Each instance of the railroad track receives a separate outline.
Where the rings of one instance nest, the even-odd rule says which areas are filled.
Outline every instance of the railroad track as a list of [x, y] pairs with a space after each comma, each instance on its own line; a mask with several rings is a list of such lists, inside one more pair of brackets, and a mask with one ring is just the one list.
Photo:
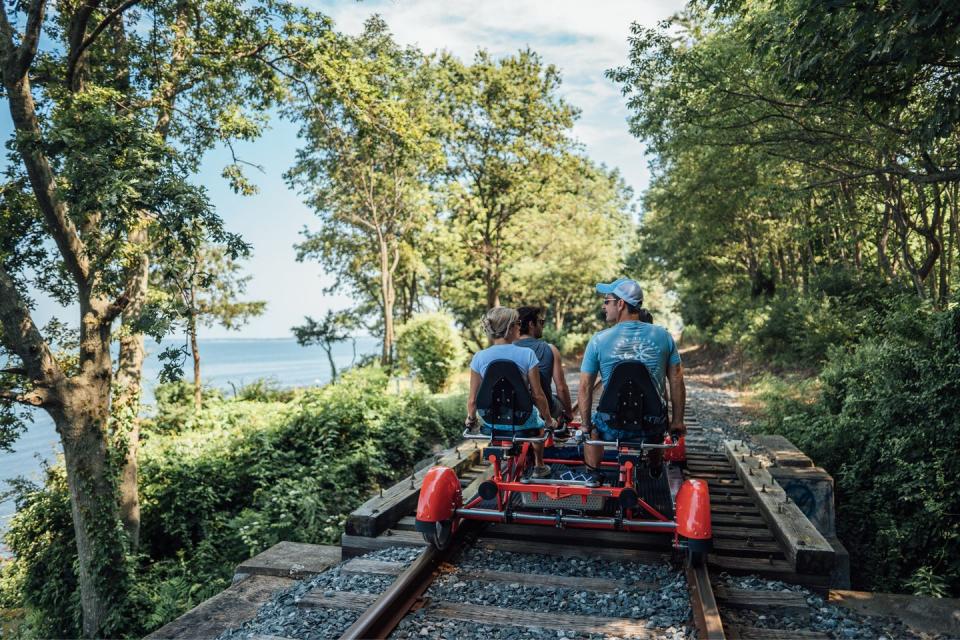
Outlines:
[[[369, 602], [352, 626], [341, 636], [341, 640], [354, 640], [370, 638], [388, 638], [406, 616], [431, 604], [424, 595], [438, 577], [457, 571], [450, 563], [467, 547], [475, 542], [482, 525], [472, 521], [458, 534], [458, 538], [446, 551], [427, 546], [414, 561], [398, 575], [392, 584], [376, 598], [368, 597]], [[559, 613], [546, 614], [527, 611], [506, 611], [502, 608], [440, 603], [434, 615], [458, 617], [464, 621], [479, 622], [478, 617], [485, 616], [506, 625], [539, 627], [551, 625], [573, 631], [609, 633], [611, 635], [647, 638], [660, 637], [655, 630], [648, 630], [646, 621], [598, 617], [592, 620], [588, 617]], [[692, 615], [700, 640], [722, 640], [726, 637], [707, 569], [702, 567], [687, 567], [686, 572]], [[466, 571], [461, 575], [478, 577], [492, 582], [522, 580], [529, 584], [540, 584], [550, 581], [556, 586], [611, 588], [609, 581], [542, 574], [521, 574], [495, 571]], [[304, 599], [307, 606], [336, 606], [330, 596]], [[386, 566], [356, 560], [354, 569], [387, 570]], [[542, 551], [550, 553], [548, 545]]]

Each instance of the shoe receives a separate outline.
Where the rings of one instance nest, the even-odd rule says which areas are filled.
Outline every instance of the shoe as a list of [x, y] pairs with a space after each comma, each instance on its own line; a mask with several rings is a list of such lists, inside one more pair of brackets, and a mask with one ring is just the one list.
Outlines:
[[588, 470], [588, 476], [586, 481], [585, 486], [589, 488], [594, 488], [599, 487], [603, 485], [605, 479], [602, 473], [596, 470]]
[[531, 474], [531, 477], [536, 478], [545, 478], [550, 477], [552, 470], [549, 465], [542, 465], [534, 468]]

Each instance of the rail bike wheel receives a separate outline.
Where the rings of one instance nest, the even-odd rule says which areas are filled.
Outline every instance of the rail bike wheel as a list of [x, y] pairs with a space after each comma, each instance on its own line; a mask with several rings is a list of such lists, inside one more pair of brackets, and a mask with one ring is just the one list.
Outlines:
[[453, 537], [453, 532], [452, 521], [448, 520], [434, 522], [435, 526], [430, 532], [421, 531], [422, 535], [426, 543], [441, 550], [447, 549]]

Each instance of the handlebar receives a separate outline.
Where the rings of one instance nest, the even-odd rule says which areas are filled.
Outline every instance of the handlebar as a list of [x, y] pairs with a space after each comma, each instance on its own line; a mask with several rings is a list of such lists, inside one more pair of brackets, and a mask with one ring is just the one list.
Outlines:
[[491, 440], [495, 439], [504, 440], [508, 440], [512, 442], [544, 443], [553, 432], [551, 429], [545, 429], [545, 435], [536, 438], [522, 437], [518, 437], [515, 435], [508, 437], [489, 435], [471, 432], [470, 429], [465, 429], [462, 435], [465, 439], [480, 440]]

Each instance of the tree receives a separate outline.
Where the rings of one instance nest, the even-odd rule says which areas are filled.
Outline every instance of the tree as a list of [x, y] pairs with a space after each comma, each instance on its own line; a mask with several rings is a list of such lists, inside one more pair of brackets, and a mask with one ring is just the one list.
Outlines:
[[628, 248], [636, 235], [630, 205], [632, 194], [618, 174], [577, 155], [563, 158], [563, 164], [545, 191], [538, 211], [514, 219], [507, 232], [525, 249], [517, 253], [504, 268], [507, 274], [506, 297], [515, 305], [536, 304], [551, 308], [554, 327], [558, 332], [571, 327], [574, 332], [591, 326], [596, 310], [595, 282], [612, 280], [621, 274]]
[[446, 205], [452, 216], [460, 255], [452, 264], [458, 271], [454, 277], [465, 289], [481, 291], [481, 297], [470, 296], [452, 304], [458, 317], [465, 325], [481, 316], [483, 309], [499, 305], [505, 269], [515, 245], [509, 233], [511, 222], [525, 211], [541, 211], [541, 203], [548, 184], [555, 178], [558, 164], [555, 160], [571, 147], [570, 130], [578, 112], [559, 96], [560, 72], [554, 65], [544, 65], [537, 54], [528, 49], [496, 61], [485, 51], [479, 51], [472, 64], [466, 65], [451, 56], [444, 56], [440, 62], [439, 103], [447, 120], [444, 139], [449, 177]]
[[206, 245], [177, 260], [167, 257], [163, 268], [170, 269], [163, 276], [163, 288], [173, 291], [173, 307], [184, 322], [193, 364], [194, 405], [196, 412], [202, 408], [202, 395], [200, 365], [201, 360], [197, 335], [198, 326], [212, 327], [215, 323], [229, 330], [235, 330], [244, 325], [250, 318], [261, 315], [266, 307], [266, 301], [238, 301], [252, 276], [240, 277], [240, 265], [229, 256], [225, 247]]
[[915, 2], [884, 5], [868, 11], [853, 3], [824, 3], [801, 1], [784, 4], [729, 2], [690, 5], [684, 14], [658, 29], [633, 28], [630, 65], [608, 72], [622, 86], [632, 112], [631, 131], [648, 142], [654, 175], [647, 195], [641, 240], [650, 265], [677, 276], [686, 321], [716, 329], [742, 320], [745, 304], [763, 307], [789, 296], [833, 296], [854, 280], [880, 282], [946, 304], [955, 280], [960, 224], [957, 219], [958, 165], [954, 88], [957, 24], [953, 11], [930, 10]]
[[300, 136], [305, 142], [286, 178], [298, 188], [323, 221], [320, 232], [306, 232], [306, 240], [297, 246], [300, 258], [316, 258], [338, 276], [336, 287], [348, 286], [375, 303], [379, 311], [383, 339], [381, 361], [385, 364], [392, 362], [397, 291], [397, 275], [403, 263], [405, 243], [423, 222], [429, 206], [428, 182], [442, 159], [429, 97], [430, 69], [419, 50], [400, 47], [393, 41], [383, 21], [376, 16], [367, 21], [364, 31], [358, 38], [345, 38], [334, 58], [321, 48], [301, 61], [287, 113], [301, 122]]
[[319, 345], [326, 353], [331, 371], [331, 382], [336, 382], [338, 374], [333, 354], [333, 346], [350, 338], [354, 344], [354, 358], [356, 354], [356, 342], [352, 335], [358, 326], [357, 316], [347, 311], [338, 311], [328, 310], [322, 320], [318, 321], [309, 316], [305, 317], [305, 324], [293, 327], [292, 330], [300, 346]]
[[[22, 404], [42, 408], [53, 417], [63, 445], [77, 549], [83, 636], [108, 635], [125, 611], [128, 565], [125, 550], [136, 545], [139, 517], [136, 487], [137, 414], [144, 332], [162, 336], [170, 315], [147, 302], [147, 279], [151, 259], [171, 254], [175, 247], [199, 250], [198, 240], [220, 243], [236, 258], [248, 249], [238, 237], [227, 232], [207, 201], [204, 191], [188, 182], [205, 148], [258, 134], [261, 122], [246, 115], [245, 108], [260, 111], [276, 97], [279, 87], [274, 81], [281, 46], [289, 48], [328, 31], [327, 23], [280, 3], [264, 2], [241, 6], [225, 0], [192, 0], [61, 3], [50, 13], [45, 0], [35, 0], [0, 9], [0, 70], [14, 128], [1, 208], [14, 224], [0, 226], [0, 354], [14, 360], [0, 379], [0, 423], [10, 435]], [[29, 283], [80, 311], [76, 352], [60, 354], [32, 319]], [[115, 320], [122, 324], [116, 374], [110, 348]], [[247, 187], [236, 163], [225, 171], [238, 189]], [[197, 224], [205, 230], [201, 239], [184, 232]], [[293, 34], [288, 20], [298, 16], [305, 20]]]

